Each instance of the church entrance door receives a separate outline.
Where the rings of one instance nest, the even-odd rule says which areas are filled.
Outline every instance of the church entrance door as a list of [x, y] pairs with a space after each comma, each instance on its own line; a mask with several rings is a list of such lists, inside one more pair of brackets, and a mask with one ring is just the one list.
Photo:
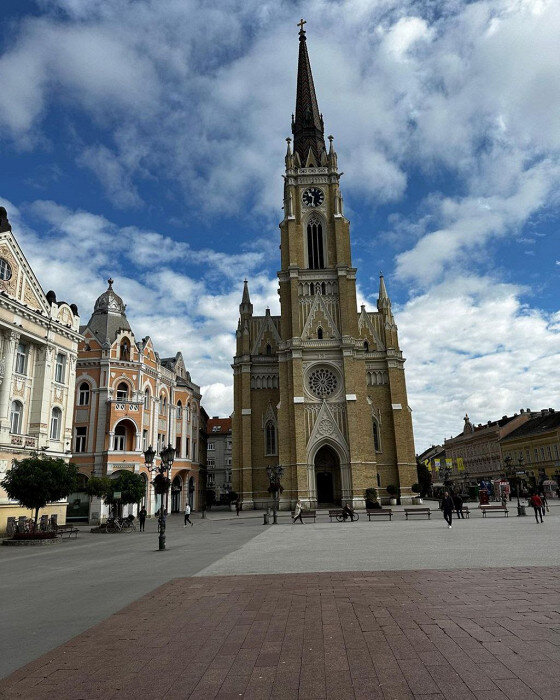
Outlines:
[[340, 463], [338, 456], [334, 449], [327, 445], [319, 449], [315, 457], [315, 469], [317, 501], [317, 505], [339, 505], [341, 500]]

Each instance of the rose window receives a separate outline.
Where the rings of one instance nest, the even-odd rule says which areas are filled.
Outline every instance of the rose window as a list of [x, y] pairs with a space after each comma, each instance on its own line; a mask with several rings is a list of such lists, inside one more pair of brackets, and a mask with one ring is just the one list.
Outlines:
[[337, 378], [333, 372], [326, 368], [318, 368], [310, 373], [308, 383], [310, 391], [318, 398], [326, 398], [332, 395], [336, 392], [338, 385]]

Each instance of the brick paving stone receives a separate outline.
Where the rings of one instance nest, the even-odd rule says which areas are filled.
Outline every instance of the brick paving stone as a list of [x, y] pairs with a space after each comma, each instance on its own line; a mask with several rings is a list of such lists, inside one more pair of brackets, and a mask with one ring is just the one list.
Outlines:
[[560, 568], [518, 568], [451, 571], [348, 572], [176, 579], [141, 598], [108, 619], [0, 681], [0, 698], [34, 700], [116, 698], [173, 699], [186, 698], [320, 700], [337, 697], [379, 700], [400, 700], [404, 698], [502, 700], [533, 697], [549, 700], [560, 698]]

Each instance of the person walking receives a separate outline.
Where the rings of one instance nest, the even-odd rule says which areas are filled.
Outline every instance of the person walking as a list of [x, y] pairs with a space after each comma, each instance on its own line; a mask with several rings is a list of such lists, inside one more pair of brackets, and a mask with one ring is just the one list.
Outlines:
[[542, 491], [539, 495], [541, 499], [542, 503], [542, 514], [544, 518], [545, 512], [549, 512], [548, 501], [546, 495], [544, 491]]
[[145, 531], [145, 523], [147, 515], [147, 511], [144, 505], [139, 512], [138, 514], [139, 522], [139, 531], [141, 532]]
[[542, 501], [540, 497], [537, 493], [533, 493], [529, 500], [529, 504], [533, 507], [537, 524], [539, 524], [539, 515], [540, 517], [540, 523], [543, 523], [543, 517], [542, 513], [543, 507]]
[[187, 502], [185, 506], [184, 521], [184, 527], [188, 526], [187, 525], [187, 521], [192, 527], [194, 525], [190, 519], [191, 508], [188, 502]]
[[235, 500], [236, 516], [239, 516], [241, 509], [241, 501], [239, 497], [238, 497], [236, 501]]
[[298, 499], [295, 506], [294, 511], [293, 521], [292, 524], [296, 524], [294, 523], [299, 519], [302, 524], [304, 524], [302, 516], [302, 505], [300, 500]]
[[454, 507], [454, 503], [448, 491], [446, 491], [443, 498], [442, 503], [442, 507], [444, 518], [448, 525], [448, 529], [452, 529], [452, 519]]
[[463, 501], [462, 497], [458, 494], [453, 495], [453, 501], [456, 513], [458, 518], [464, 519], [463, 508]]

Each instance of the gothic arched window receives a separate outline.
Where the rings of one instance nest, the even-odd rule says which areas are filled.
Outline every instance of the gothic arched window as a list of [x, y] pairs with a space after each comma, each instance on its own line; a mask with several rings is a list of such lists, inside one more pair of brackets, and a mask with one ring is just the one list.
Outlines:
[[182, 419], [183, 409], [181, 400], [180, 399], [177, 403], [177, 409], [176, 418], [178, 419]]
[[377, 452], [381, 451], [380, 444], [379, 427], [376, 419], [373, 419], [373, 429], [374, 448], [376, 452]]
[[317, 338], [319, 339], [323, 339], [323, 330], [320, 326], [317, 331]]
[[266, 349], [266, 355], [271, 355], [272, 353], [272, 349], [270, 344], [268, 343], [267, 342]]
[[365, 352], [369, 352], [369, 344], [367, 340], [365, 340], [363, 345], [364, 347]]
[[321, 223], [315, 219], [313, 219], [308, 223], [307, 230], [308, 264], [309, 269], [324, 269], [323, 235]]
[[266, 424], [265, 428], [266, 436], [266, 448], [265, 455], [274, 455], [277, 453], [276, 442], [276, 428], [273, 421], [269, 420]]

